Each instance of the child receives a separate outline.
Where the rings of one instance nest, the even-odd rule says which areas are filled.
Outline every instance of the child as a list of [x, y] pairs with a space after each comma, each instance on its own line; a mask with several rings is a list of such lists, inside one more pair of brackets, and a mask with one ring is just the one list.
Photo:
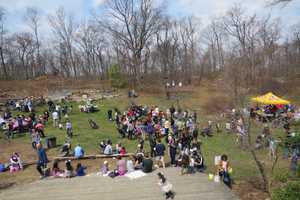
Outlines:
[[229, 174], [230, 169], [231, 167], [229, 165], [228, 156], [224, 154], [224, 155], [221, 156], [221, 159], [219, 165], [219, 175], [222, 179], [225, 185], [227, 185], [231, 190], [232, 185], [231, 178]]
[[166, 199], [170, 199], [168, 198], [174, 199], [175, 195], [175, 194], [172, 190], [172, 184], [167, 181], [164, 175], [160, 172], [157, 174], [159, 179], [158, 185], [161, 187], [162, 192], [166, 193], [165, 194]]
[[66, 163], [65, 176], [67, 178], [71, 178], [73, 175], [73, 168], [71, 164], [71, 160], [69, 160], [64, 163]]
[[85, 172], [86, 167], [82, 166], [80, 162], [79, 164], [78, 162], [76, 170], [76, 175], [79, 176], [85, 176], [86, 173]]
[[126, 148], [123, 146], [122, 146], [119, 153], [121, 154], [119, 155], [125, 155], [126, 153]]
[[117, 143], [115, 146], [115, 152], [113, 153], [117, 154], [120, 154], [121, 146], [121, 144]]
[[126, 171], [126, 162], [124, 159], [123, 161], [121, 156], [117, 156], [117, 164], [116, 162], [117, 167], [117, 171], [119, 176], [121, 176], [125, 175]]
[[102, 171], [100, 171], [101, 175], [106, 176], [104, 175], [108, 175], [109, 171], [109, 168], [108, 161], [104, 161], [104, 162], [100, 170]]
[[17, 153], [14, 153], [10, 159], [10, 171], [11, 173], [22, 170], [23, 168], [22, 163], [20, 157]]
[[56, 178], [62, 177], [63, 175], [62, 169], [61, 171], [60, 168], [58, 166], [58, 161], [54, 161], [52, 169], [52, 176]]

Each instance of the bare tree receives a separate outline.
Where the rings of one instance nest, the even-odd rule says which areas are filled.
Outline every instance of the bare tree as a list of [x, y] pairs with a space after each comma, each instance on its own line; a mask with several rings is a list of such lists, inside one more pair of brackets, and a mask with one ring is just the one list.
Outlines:
[[27, 24], [33, 33], [35, 39], [36, 53], [36, 57], [35, 55], [36, 63], [35, 61], [37, 72], [39, 75], [45, 73], [45, 71], [46, 71], [44, 67], [42, 69], [42, 62], [40, 50], [40, 45], [41, 47], [39, 36], [39, 30], [40, 20], [41, 16], [38, 9], [34, 7], [31, 7], [27, 8], [24, 18]]
[[104, 78], [105, 72], [107, 67], [105, 61], [105, 57], [108, 57], [108, 55], [105, 55], [107, 47], [109, 47], [109, 45], [105, 37], [104, 31], [102, 29], [98, 24], [91, 22], [83, 22], [80, 26], [79, 30], [76, 35], [76, 41], [79, 45], [79, 49], [82, 53], [84, 58], [84, 66], [87, 66], [83, 70], [87, 75], [91, 74], [100, 75]]
[[159, 25], [160, 11], [159, 9], [153, 7], [153, 0], [109, 0], [108, 3], [108, 13], [110, 17], [110, 22], [103, 23], [101, 20], [101, 24], [108, 29], [116, 40], [119, 40], [119, 44], [121, 44], [130, 51], [130, 55], [128, 55], [131, 62], [130, 65], [134, 79], [134, 86], [139, 79], [140, 74], [142, 66], [142, 61], [143, 51], [147, 43], [153, 35], [158, 29]]
[[34, 73], [32, 69], [33, 63], [34, 42], [33, 38], [31, 34], [26, 32], [22, 32], [14, 35], [13, 38], [14, 44], [13, 44], [16, 49], [19, 61], [20, 62], [16, 64], [19, 68], [20, 69], [16, 69], [22, 73], [25, 73], [25, 76], [22, 76], [26, 79], [33, 77]]
[[5, 16], [5, 12], [4, 8], [0, 7], [0, 52], [1, 64], [3, 72], [3, 75], [5, 79], [7, 79], [9, 78], [8, 75], [7, 67], [4, 59], [4, 52], [5, 34], [6, 32], [4, 26]]
[[283, 6], [284, 6], [293, 1], [294, 0], [267, 0], [267, 5], [272, 6], [278, 5], [279, 4], [283, 4]]
[[222, 26], [222, 21], [218, 19], [213, 19], [212, 21], [204, 31], [202, 35], [204, 42], [207, 46], [208, 51], [210, 55], [211, 64], [212, 64], [211, 68], [213, 72], [215, 71], [223, 68], [225, 63], [224, 58], [224, 40], [226, 39], [227, 35]]
[[61, 64], [67, 67], [71, 67], [73, 73], [76, 78], [79, 75], [77, 69], [76, 63], [74, 57], [74, 50], [73, 46], [74, 40], [74, 35], [77, 28], [74, 21], [72, 16], [67, 17], [64, 9], [63, 8], [59, 8], [54, 16], [49, 16], [49, 22], [52, 28], [53, 32], [57, 39], [57, 43], [59, 47], [60, 51], [58, 52], [62, 53], [66, 53], [64, 55], [64, 60]]

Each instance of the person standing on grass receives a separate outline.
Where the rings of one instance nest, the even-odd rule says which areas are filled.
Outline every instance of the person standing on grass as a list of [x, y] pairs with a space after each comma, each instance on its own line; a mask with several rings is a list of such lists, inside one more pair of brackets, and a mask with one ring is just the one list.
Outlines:
[[72, 124], [69, 119], [68, 121], [67, 119], [66, 126], [67, 136], [71, 138], [72, 138], [73, 134]]
[[155, 157], [156, 153], [155, 151], [156, 141], [154, 133], [150, 133], [152, 134], [149, 134], [149, 143], [150, 147], [151, 157]]
[[159, 163], [157, 164], [161, 164], [164, 169], [165, 167], [164, 155], [165, 153], [165, 148], [164, 144], [162, 144], [160, 139], [158, 139], [158, 141], [156, 142], [158, 142], [155, 147], [156, 157], [156, 161]]
[[174, 138], [170, 135], [169, 134], [168, 138], [169, 154], [170, 152], [171, 164], [172, 166], [176, 166], [176, 154], [177, 146]]
[[43, 148], [41, 143], [39, 143], [35, 146], [37, 147], [37, 151], [38, 157], [37, 166], [36, 168], [40, 174], [40, 177], [43, 178], [45, 177], [45, 174], [44, 174], [42, 169], [45, 168], [46, 168], [48, 160], [46, 153], [44, 148]]
[[58, 127], [59, 119], [59, 115], [57, 110], [54, 110], [52, 114], [53, 123], [53, 127], [56, 127], [54, 128]]

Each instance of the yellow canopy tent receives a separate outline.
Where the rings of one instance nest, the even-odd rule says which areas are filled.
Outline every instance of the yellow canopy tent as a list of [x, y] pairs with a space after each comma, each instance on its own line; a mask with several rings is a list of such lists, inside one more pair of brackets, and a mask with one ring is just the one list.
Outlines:
[[271, 92], [268, 93], [264, 95], [252, 98], [252, 101], [264, 104], [268, 104], [277, 105], [282, 104], [287, 105], [285, 104], [290, 104], [290, 102], [286, 100], [280, 98], [275, 95]]

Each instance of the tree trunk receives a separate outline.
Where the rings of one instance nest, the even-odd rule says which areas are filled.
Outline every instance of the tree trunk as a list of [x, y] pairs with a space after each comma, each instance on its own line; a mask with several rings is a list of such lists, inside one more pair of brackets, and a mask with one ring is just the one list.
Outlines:
[[3, 70], [4, 75], [4, 79], [8, 79], [9, 78], [8, 75], [5, 62], [4, 59], [3, 50], [1, 46], [0, 47], [0, 52], [1, 62]]

